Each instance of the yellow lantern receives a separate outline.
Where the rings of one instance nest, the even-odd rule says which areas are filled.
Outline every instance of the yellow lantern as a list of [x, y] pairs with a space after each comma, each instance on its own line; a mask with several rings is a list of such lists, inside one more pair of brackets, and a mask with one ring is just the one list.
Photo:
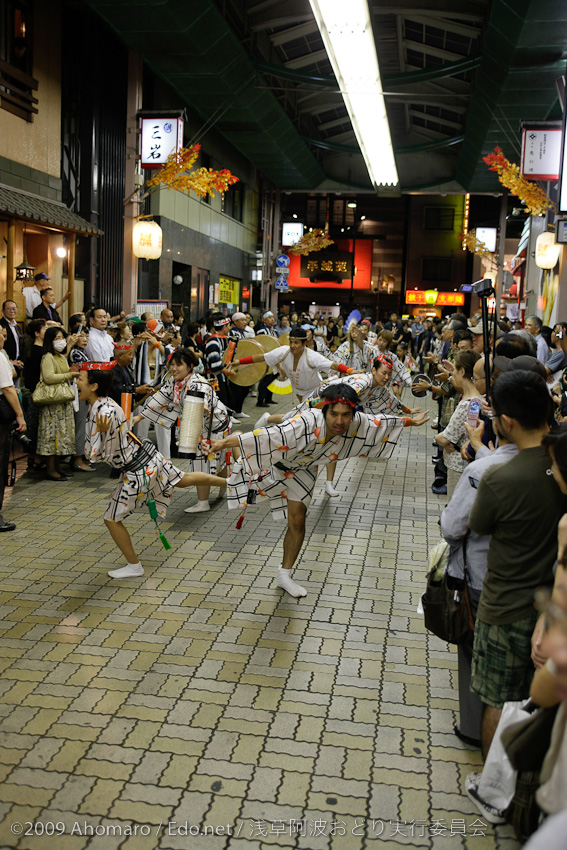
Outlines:
[[134, 223], [133, 232], [133, 252], [136, 257], [148, 260], [153, 259], [159, 259], [162, 252], [162, 229], [155, 221], [140, 220]]
[[425, 301], [426, 305], [434, 306], [436, 303], [438, 295], [438, 290], [425, 290]]
[[561, 246], [555, 242], [555, 235], [551, 232], [545, 232], [537, 236], [535, 252], [535, 263], [539, 268], [549, 270], [554, 268], [558, 262], [561, 250]]

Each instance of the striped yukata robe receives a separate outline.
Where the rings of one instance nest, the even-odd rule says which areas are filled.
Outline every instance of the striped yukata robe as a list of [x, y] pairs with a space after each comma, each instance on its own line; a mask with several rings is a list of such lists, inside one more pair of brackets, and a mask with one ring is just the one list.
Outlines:
[[208, 438], [208, 430], [212, 411], [212, 436], [216, 439], [228, 436], [231, 430], [231, 421], [228, 410], [213, 390], [208, 381], [193, 372], [181, 391], [178, 405], [174, 400], [174, 392], [175, 382], [173, 378], [168, 379], [153, 396], [147, 399], [140, 411], [141, 415], [145, 418], [168, 429], [176, 425], [177, 421], [181, 416], [186, 391], [197, 391], [205, 394], [205, 406], [210, 413], [205, 413], [199, 443], [197, 457], [190, 461], [190, 467], [189, 472], [201, 472], [216, 474], [226, 465], [226, 454], [224, 450], [207, 458], [201, 452], [201, 443]]
[[410, 372], [406, 365], [399, 359], [397, 355], [390, 351], [384, 353], [393, 360], [392, 383], [396, 385], [411, 387], [412, 381]]
[[[182, 479], [185, 473], [180, 470], [157, 451], [147, 463], [144, 469], [136, 472], [123, 472], [103, 517], [118, 522], [132, 514], [137, 507], [144, 504], [148, 497], [155, 500], [158, 513], [161, 517], [165, 517], [174, 486]], [[121, 407], [111, 398], [107, 397], [96, 400], [91, 406], [87, 415], [85, 449], [85, 456], [92, 463], [105, 462], [114, 468], [121, 468], [132, 461], [140, 449], [140, 445], [129, 434], [129, 424]], [[110, 420], [110, 429], [106, 432], [98, 431], [96, 423], [96, 415], [107, 416]]]
[[353, 343], [351, 348], [351, 340], [347, 340], [341, 344], [331, 356], [333, 361], [347, 366], [356, 370], [370, 371], [374, 360], [380, 352], [378, 348], [364, 341], [362, 349]]
[[409, 413], [409, 409], [400, 401], [385, 387], [373, 386], [373, 376], [370, 372], [363, 375], [341, 376], [321, 384], [319, 388], [308, 396], [305, 400], [284, 415], [284, 420], [289, 420], [311, 408], [311, 403], [316, 402], [323, 390], [336, 383], [345, 383], [355, 390], [359, 397], [363, 408], [363, 412], [374, 415], [386, 414], [395, 416], [401, 413]]
[[324, 413], [317, 409], [311, 409], [292, 419], [276, 425], [239, 435], [241, 456], [228, 480], [227, 499], [229, 509], [243, 508], [249, 503], [265, 498], [269, 499], [274, 521], [283, 521], [287, 517], [287, 501], [299, 501], [308, 506], [311, 500], [319, 465], [325, 465], [333, 461], [354, 458], [388, 459], [405, 425], [405, 420], [394, 417], [375, 417], [359, 412], [355, 413], [347, 433], [333, 438], [325, 443], [326, 429]]

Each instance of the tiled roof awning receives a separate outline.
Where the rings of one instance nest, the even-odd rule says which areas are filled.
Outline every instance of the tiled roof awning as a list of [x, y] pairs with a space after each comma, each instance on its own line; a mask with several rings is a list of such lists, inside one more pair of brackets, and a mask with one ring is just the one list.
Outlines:
[[64, 204], [46, 199], [2, 185], [0, 185], [0, 212], [23, 219], [34, 221], [44, 225], [79, 234], [97, 236], [103, 235], [103, 231], [80, 216], [68, 209]]

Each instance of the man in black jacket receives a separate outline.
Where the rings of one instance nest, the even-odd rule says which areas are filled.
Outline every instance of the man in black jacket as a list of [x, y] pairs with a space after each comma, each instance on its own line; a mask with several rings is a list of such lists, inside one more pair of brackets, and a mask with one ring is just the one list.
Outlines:
[[35, 319], [42, 318], [47, 320], [56, 322], [62, 325], [63, 324], [60, 316], [55, 307], [56, 299], [52, 287], [48, 286], [41, 290], [42, 303], [33, 310], [33, 318]]
[[25, 347], [23, 333], [16, 321], [17, 309], [16, 303], [12, 300], [6, 300], [2, 306], [2, 317], [0, 320], [0, 325], [7, 331], [7, 337], [4, 349], [13, 367], [15, 368], [18, 379], [21, 377], [25, 359]]

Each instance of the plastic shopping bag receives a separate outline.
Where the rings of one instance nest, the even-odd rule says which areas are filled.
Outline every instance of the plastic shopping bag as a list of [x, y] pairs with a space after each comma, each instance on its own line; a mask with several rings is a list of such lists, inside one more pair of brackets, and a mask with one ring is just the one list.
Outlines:
[[481, 798], [495, 808], [503, 811], [507, 809], [514, 795], [516, 786], [517, 771], [513, 768], [504, 748], [501, 738], [503, 730], [513, 724], [526, 719], [530, 714], [523, 709], [530, 701], [522, 700], [523, 701], [506, 702], [503, 707], [501, 717], [488, 753], [478, 786], [478, 793]]

